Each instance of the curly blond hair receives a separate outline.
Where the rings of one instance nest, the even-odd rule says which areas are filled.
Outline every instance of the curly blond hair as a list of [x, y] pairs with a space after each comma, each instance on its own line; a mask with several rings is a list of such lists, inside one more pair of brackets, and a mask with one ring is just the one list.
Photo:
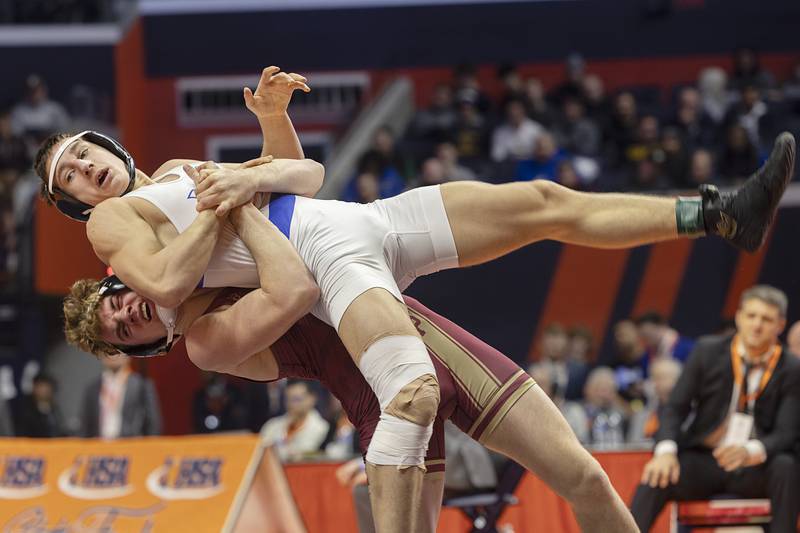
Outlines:
[[98, 356], [112, 355], [118, 353], [119, 349], [107, 342], [100, 339], [100, 321], [98, 312], [102, 297], [98, 292], [101, 281], [92, 279], [86, 279], [75, 282], [72, 286], [69, 294], [63, 301], [64, 323], [64, 331], [68, 343], [82, 350]]

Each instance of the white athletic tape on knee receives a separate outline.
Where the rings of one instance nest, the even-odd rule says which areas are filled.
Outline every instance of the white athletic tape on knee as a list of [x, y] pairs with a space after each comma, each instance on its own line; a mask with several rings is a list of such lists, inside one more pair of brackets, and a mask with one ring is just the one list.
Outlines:
[[370, 345], [364, 352], [359, 363], [359, 367], [366, 380], [376, 395], [382, 411], [387, 407], [403, 387], [420, 377], [427, 374], [436, 375], [435, 370], [424, 343], [417, 337], [405, 335], [384, 337]]
[[384, 413], [382, 413], [371, 440], [366, 456], [366, 462], [377, 465], [386, 465], [402, 467], [424, 466], [428, 443], [432, 434], [433, 424], [426, 426], [421, 426]]

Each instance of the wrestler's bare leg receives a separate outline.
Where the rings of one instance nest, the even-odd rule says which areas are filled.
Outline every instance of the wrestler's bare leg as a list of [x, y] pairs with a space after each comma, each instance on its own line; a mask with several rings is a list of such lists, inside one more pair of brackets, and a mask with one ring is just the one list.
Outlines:
[[[401, 335], [419, 337], [418, 332], [411, 322], [405, 305], [399, 302], [385, 289], [370, 289], [352, 302], [344, 314], [339, 326], [339, 336], [358, 366], [362, 355], [373, 343], [387, 336]], [[370, 485], [370, 496], [377, 532], [382, 533], [414, 531], [421, 505], [424, 469], [416, 466], [398, 468], [391, 465], [377, 465], [367, 462], [366, 469]], [[435, 376], [426, 374], [399, 392], [386, 411], [399, 418], [423, 426], [432, 423], [438, 408], [438, 383]]]
[[417, 525], [414, 530], [415, 532], [426, 533], [435, 533], [442, 506], [445, 476], [445, 472], [433, 472], [425, 475], [423, 480], [421, 506], [418, 515]]
[[492, 434], [483, 439], [486, 446], [513, 459], [535, 474], [569, 503], [583, 532], [614, 533], [620, 532], [637, 533], [638, 529], [631, 515], [599, 464], [581, 445], [556, 407], [539, 387], [535, 386], [525, 392], [510, 410]]
[[457, 248], [460, 266], [468, 266], [485, 262], [536, 241], [548, 239], [598, 248], [623, 248], [677, 238], [676, 211], [676, 200], [672, 198], [618, 194], [593, 194], [578, 192], [545, 180], [497, 185], [474, 182], [456, 182], [442, 185], [441, 189], [445, 207]]

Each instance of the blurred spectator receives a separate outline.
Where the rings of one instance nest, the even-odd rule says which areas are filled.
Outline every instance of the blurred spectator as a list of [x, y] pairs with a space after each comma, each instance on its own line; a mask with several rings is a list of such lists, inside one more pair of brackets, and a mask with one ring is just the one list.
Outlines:
[[730, 87], [735, 90], [742, 91], [749, 85], [761, 90], [766, 90], [775, 86], [775, 78], [771, 73], [761, 68], [758, 57], [754, 49], [747, 47], [742, 47], [735, 50], [733, 60], [733, 71], [730, 81]]
[[80, 437], [101, 437], [105, 439], [114, 439], [122, 437], [161, 435], [161, 416], [159, 402], [154, 383], [150, 379], [132, 371], [130, 358], [123, 355], [105, 356], [100, 358], [103, 368], [102, 374], [85, 388], [83, 399], [83, 406], [80, 414], [81, 420]]
[[447, 420], [444, 424], [445, 455], [447, 459], [447, 467], [445, 471], [445, 498], [472, 493], [490, 491], [497, 486], [497, 477], [492, 460], [487, 449], [457, 428], [453, 423]]
[[596, 156], [599, 152], [601, 141], [600, 130], [594, 122], [586, 117], [583, 103], [577, 97], [565, 97], [562, 102], [562, 118], [555, 126], [553, 132], [559, 145], [572, 154], [587, 156]]
[[643, 361], [645, 373], [647, 377], [649, 363], [659, 358], [673, 358], [683, 362], [687, 359], [694, 345], [694, 340], [680, 335], [675, 329], [670, 328], [665, 317], [656, 311], [649, 311], [638, 316], [635, 320], [639, 335], [646, 349], [646, 356]]
[[540, 80], [536, 78], [530, 78], [526, 80], [523, 101], [526, 108], [527, 114], [531, 119], [545, 127], [550, 127], [558, 120], [558, 115], [546, 99], [543, 86]]
[[355, 179], [355, 196], [350, 201], [354, 201], [360, 203], [369, 203], [381, 198], [381, 187], [377, 176], [371, 172], [362, 172], [357, 175]]
[[569, 98], [574, 99], [580, 99], [583, 94], [583, 90], [585, 71], [585, 62], [582, 56], [577, 53], [572, 53], [566, 58], [565, 65], [565, 73], [566, 77], [565, 81], [556, 87], [551, 94], [551, 100], [558, 106], [562, 105], [564, 101]]
[[553, 395], [570, 400], [579, 399], [581, 396], [588, 369], [585, 363], [567, 358], [567, 352], [569, 345], [569, 338], [565, 329], [560, 324], [554, 323], [547, 326], [542, 333], [538, 348], [538, 362], [549, 369], [553, 386]]
[[437, 185], [448, 182], [444, 165], [438, 158], [432, 157], [423, 161], [417, 185], [420, 186]]
[[787, 79], [783, 85], [783, 94], [785, 99], [794, 103], [793, 110], [795, 114], [800, 115], [800, 60], [793, 67], [791, 76]]
[[69, 116], [62, 105], [49, 99], [47, 88], [44, 82], [38, 75], [32, 74], [26, 79], [26, 99], [14, 106], [11, 115], [12, 128], [15, 134], [24, 136], [31, 144], [36, 145], [49, 135], [56, 132], [62, 132], [69, 129]]
[[458, 152], [455, 146], [449, 142], [445, 142], [439, 144], [436, 148], [436, 157], [444, 166], [445, 181], [452, 181], [473, 180], [478, 179], [473, 171], [459, 163]]
[[32, 393], [21, 398], [19, 408], [14, 423], [16, 436], [23, 437], [32, 437], [47, 438], [64, 436], [64, 429], [63, 419], [59, 408], [54, 402], [54, 396], [56, 385], [55, 381], [47, 375], [41, 372], [34, 377]]
[[503, 90], [503, 94], [500, 102], [501, 108], [505, 109], [507, 103], [511, 100], [523, 100], [525, 91], [523, 81], [514, 65], [501, 65], [497, 71], [497, 76], [501, 83]]
[[612, 114], [612, 106], [610, 101], [606, 94], [604, 84], [600, 76], [589, 74], [583, 78], [583, 89], [582, 93], [587, 117], [593, 121], [600, 129], [601, 132], [604, 136], [610, 125]]
[[789, 329], [787, 335], [787, 345], [790, 351], [797, 356], [800, 357], [800, 321], [796, 321]]
[[[357, 173], [346, 188], [342, 195], [344, 200], [366, 203], [378, 198], [388, 198], [401, 193], [406, 187], [405, 180], [400, 174], [396, 166], [398, 158], [394, 154], [394, 142], [390, 132], [386, 131], [376, 134], [376, 147], [364, 153], [358, 164]], [[375, 180], [377, 184], [377, 198], [376, 191]]]
[[306, 381], [293, 381], [288, 384], [285, 390], [286, 414], [269, 420], [262, 429], [261, 436], [267, 442], [275, 444], [278, 453], [282, 460], [298, 460], [308, 455], [316, 453], [325, 439], [329, 429], [329, 424], [319, 413], [316, 409], [317, 396]]
[[704, 113], [701, 104], [699, 91], [693, 87], [685, 87], [679, 91], [676, 112], [670, 124], [679, 129], [685, 145], [689, 148], [706, 147], [716, 143], [716, 125], [712, 119]]
[[736, 124], [729, 127], [727, 131], [726, 140], [721, 152], [718, 163], [720, 176], [725, 180], [742, 181], [751, 173], [757, 169], [759, 160], [757, 149], [750, 140], [745, 129], [740, 125]]
[[27, 170], [31, 164], [31, 160], [28, 154], [27, 148], [22, 137], [16, 134], [13, 129], [11, 113], [9, 110], [0, 110], [0, 172], [5, 173], [12, 170], [18, 174]]
[[453, 100], [453, 90], [448, 84], [439, 84], [435, 87], [431, 104], [428, 108], [417, 113], [413, 127], [415, 135], [419, 138], [435, 142], [445, 140], [456, 125], [457, 115]]
[[331, 397], [329, 404], [329, 416], [326, 417], [329, 424], [329, 429], [321, 446], [327, 458], [338, 460], [348, 459], [359, 454], [360, 450], [358, 432], [350, 421], [343, 409], [340, 401], [336, 397]]
[[645, 400], [644, 390], [645, 372], [644, 359], [646, 359], [646, 351], [638, 333], [638, 329], [632, 320], [623, 320], [614, 325], [614, 345], [616, 358], [613, 365], [615, 370], [615, 377], [617, 385], [617, 389], [626, 400]]
[[395, 135], [388, 126], [382, 126], [375, 132], [372, 148], [363, 154], [359, 162], [358, 167], [361, 171], [367, 170], [376, 172], [379, 176], [383, 176], [390, 172], [403, 176], [406, 174], [405, 169], [406, 163], [396, 149]]
[[688, 181], [685, 186], [693, 189], [703, 184], [719, 184], [719, 179], [714, 170], [713, 156], [707, 149], [697, 149], [692, 153], [690, 163]]
[[578, 174], [572, 161], [568, 159], [562, 159], [557, 164], [555, 180], [557, 183], [574, 190], [581, 190], [584, 188], [582, 179]]
[[569, 338], [567, 350], [567, 357], [572, 360], [587, 363], [593, 359], [594, 339], [590, 330], [583, 326], [574, 326], [569, 329], [568, 336]]
[[639, 122], [636, 102], [631, 92], [623, 92], [618, 94], [614, 102], [614, 108], [608, 130], [608, 155], [610, 164], [614, 167], [622, 166], [626, 161], [625, 157], [628, 146], [634, 143], [637, 137], [637, 131], [639, 127]]
[[632, 191], [642, 192], [663, 190], [671, 187], [672, 185], [664, 173], [661, 165], [655, 161], [652, 155], [633, 164], [635, 165], [627, 188]]
[[646, 406], [631, 417], [628, 438], [629, 442], [638, 443], [652, 440], [659, 428], [659, 421], [663, 411], [667, 404], [670, 395], [682, 371], [682, 364], [675, 359], [662, 358], [654, 361], [651, 367], [649, 383], [653, 386]]
[[628, 145], [625, 150], [625, 160], [634, 165], [642, 161], [650, 159], [657, 163], [663, 162], [663, 155], [661, 154], [660, 131], [659, 119], [653, 115], [643, 115], [639, 121], [634, 139]]
[[584, 408], [586, 413], [589, 430], [589, 442], [593, 447], [601, 449], [613, 449], [624, 445], [627, 426], [627, 416], [623, 407], [623, 402], [617, 392], [614, 373], [609, 367], [597, 367], [589, 373], [584, 389]]
[[521, 100], [515, 99], [508, 101], [505, 108], [505, 122], [495, 129], [492, 136], [491, 156], [494, 161], [500, 162], [508, 160], [521, 160], [530, 158], [536, 141], [544, 130], [541, 125], [527, 117], [525, 108]]
[[247, 428], [248, 413], [240, 389], [228, 381], [227, 375], [210, 372], [203, 372], [202, 376], [205, 382], [202, 388], [197, 390], [194, 395], [192, 406], [193, 429], [194, 433], [209, 433], [242, 430]]
[[741, 100], [729, 109], [724, 122], [727, 128], [733, 125], [739, 125], [745, 130], [751, 143], [756, 147], [760, 147], [762, 132], [767, 128], [766, 124], [770, 120], [766, 103], [762, 100], [760, 91], [755, 85], [748, 85], [743, 88]]
[[14, 437], [13, 421], [12, 416], [5, 399], [0, 394], [0, 437]]
[[486, 122], [478, 107], [479, 93], [472, 89], [462, 89], [456, 94], [457, 112], [457, 118], [454, 129], [451, 135], [451, 139], [456, 147], [460, 158], [477, 158], [484, 157], [487, 151], [488, 132]]
[[679, 132], [677, 128], [671, 126], [664, 128], [661, 138], [661, 148], [659, 156], [662, 158], [661, 165], [671, 188], [686, 184], [689, 171], [689, 157], [687, 148], [684, 139]]
[[517, 166], [516, 177], [518, 181], [528, 181], [536, 179], [546, 179], [551, 181], [555, 181], [559, 163], [568, 157], [566, 153], [557, 146], [554, 138], [548, 131], [543, 131], [536, 140], [532, 159], [520, 161]]
[[582, 406], [578, 402], [567, 400], [560, 396], [554, 394], [553, 377], [548, 364], [536, 363], [529, 367], [528, 372], [544, 393], [548, 395], [560, 411], [580, 442], [584, 444], [588, 443], [589, 439], [589, 428], [587, 416]]
[[720, 125], [725, 118], [730, 102], [727, 87], [728, 80], [727, 75], [724, 70], [718, 67], [709, 67], [702, 70], [699, 76], [698, 83], [698, 87], [700, 92], [702, 112], [709, 117], [714, 124]]
[[474, 95], [474, 103], [478, 112], [484, 115], [491, 110], [491, 102], [481, 87], [477, 72], [474, 66], [469, 64], [463, 64], [458, 66], [454, 70], [454, 76], [455, 92], [458, 96], [459, 93], [469, 92]]

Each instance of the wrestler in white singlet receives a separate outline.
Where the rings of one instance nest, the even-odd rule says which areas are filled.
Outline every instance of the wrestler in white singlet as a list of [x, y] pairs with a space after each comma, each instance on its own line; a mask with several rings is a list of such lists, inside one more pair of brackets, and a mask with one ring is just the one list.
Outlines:
[[[321, 290], [320, 301], [311, 312], [337, 330], [344, 313], [351, 302], [370, 288], [384, 288], [402, 302], [401, 293], [418, 276], [458, 266], [457, 252], [438, 185], [411, 190], [396, 197], [365, 204], [313, 199], [291, 195], [277, 195], [261, 210], [289, 239], [315, 278]], [[259, 287], [257, 266], [250, 253], [230, 224], [226, 224], [201, 282], [201, 287]], [[179, 176], [171, 181], [163, 181], [134, 190], [125, 196], [142, 198], [160, 209], [180, 233], [186, 230], [197, 215], [196, 206], [195, 183], [179, 166], [164, 174]]]

